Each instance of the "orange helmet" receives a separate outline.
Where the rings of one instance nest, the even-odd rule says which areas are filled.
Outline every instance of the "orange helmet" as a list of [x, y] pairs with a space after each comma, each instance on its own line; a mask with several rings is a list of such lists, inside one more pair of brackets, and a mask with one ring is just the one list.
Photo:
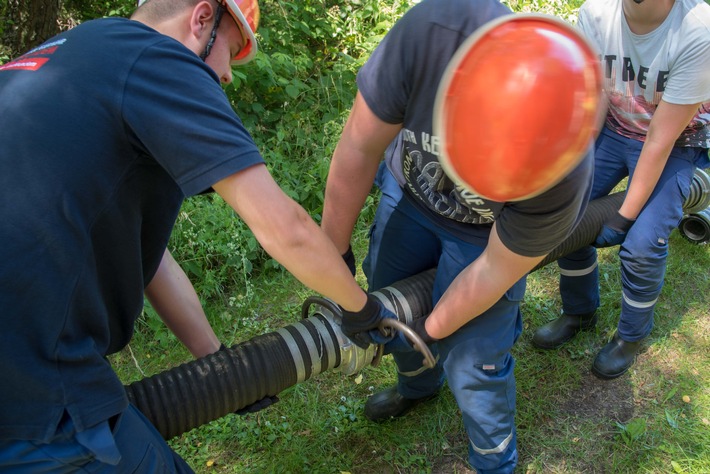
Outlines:
[[232, 16], [242, 32], [243, 40], [243, 47], [236, 56], [232, 59], [231, 64], [236, 65], [245, 64], [252, 60], [255, 56], [257, 51], [257, 43], [255, 35], [260, 19], [260, 12], [257, 0], [223, 0], [223, 3]]
[[601, 110], [601, 72], [597, 54], [576, 29], [559, 19], [543, 14], [515, 14], [501, 17], [488, 23], [464, 41], [448, 64], [438, 88], [434, 109], [433, 128], [441, 143], [439, 159], [448, 176], [458, 185], [482, 197], [501, 202], [521, 200], [538, 195], [556, 184], [581, 161], [597, 131]]
[[[232, 65], [246, 64], [255, 57], [257, 50], [257, 43], [255, 35], [260, 19], [260, 12], [257, 0], [216, 0], [218, 4], [225, 8], [231, 14], [242, 34], [243, 42], [243, 46], [236, 56], [231, 61]], [[139, 7], [149, 0], [138, 0]], [[218, 26], [220, 13], [215, 24]]]

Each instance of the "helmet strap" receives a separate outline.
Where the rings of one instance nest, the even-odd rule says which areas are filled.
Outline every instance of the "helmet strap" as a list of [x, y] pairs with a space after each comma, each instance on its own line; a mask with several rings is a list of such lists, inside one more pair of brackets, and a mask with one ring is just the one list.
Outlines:
[[204, 62], [209, 55], [216, 38], [217, 30], [219, 26], [222, 16], [225, 10], [222, 3], [218, 3], [217, 10], [215, 16], [215, 21], [212, 28], [209, 41], [208, 42], [203, 53], [199, 56]]

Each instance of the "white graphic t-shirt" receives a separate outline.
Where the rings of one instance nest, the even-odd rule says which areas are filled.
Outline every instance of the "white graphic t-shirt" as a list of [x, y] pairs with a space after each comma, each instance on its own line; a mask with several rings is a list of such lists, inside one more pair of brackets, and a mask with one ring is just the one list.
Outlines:
[[621, 135], [633, 139], [644, 141], [653, 114], [661, 100], [674, 104], [702, 104], [698, 113], [678, 139], [676, 146], [710, 148], [710, 6], [702, 0], [676, 0], [668, 16], [660, 26], [648, 34], [638, 35], [631, 32], [623, 12], [622, 0], [589, 0], [580, 8], [578, 25], [599, 53], [604, 77], [604, 87], [609, 99], [609, 111], [606, 125]]

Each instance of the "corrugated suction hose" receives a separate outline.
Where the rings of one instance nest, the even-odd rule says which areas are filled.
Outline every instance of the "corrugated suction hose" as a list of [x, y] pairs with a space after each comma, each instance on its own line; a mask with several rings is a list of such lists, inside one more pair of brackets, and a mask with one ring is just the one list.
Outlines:
[[691, 214], [686, 215], [682, 218], [678, 227], [681, 234], [684, 237], [689, 241], [696, 244], [704, 244], [710, 241], [710, 209], [704, 209], [704, 210]]
[[[371, 362], [375, 355], [375, 345], [362, 350], [340, 332], [341, 313], [337, 305], [327, 299], [312, 297], [304, 301], [303, 314], [309, 316], [296, 323], [217, 352], [125, 386], [128, 398], [151, 422], [166, 440], [247, 406], [267, 396], [273, 396], [290, 387], [328, 370], [337, 369], [346, 375], [357, 373]], [[431, 291], [435, 271], [433, 269], [372, 293], [406, 323], [431, 312]]]
[[684, 215], [680, 222], [678, 228], [681, 235], [691, 242], [697, 244], [704, 244], [710, 241], [710, 209], [707, 208], [710, 206], [710, 176], [702, 169], [696, 168], [694, 174], [689, 194], [683, 207]]
[[571, 235], [552, 251], [547, 256], [544, 260], [533, 269], [534, 271], [543, 267], [574, 251], [593, 243], [600, 230], [605, 220], [616, 212], [617, 212], [623, 202], [625, 192], [619, 192], [596, 199], [590, 202], [584, 215], [580, 222]]
[[287, 388], [329, 369], [340, 366], [341, 360], [340, 346], [332, 324], [321, 315], [317, 314], [312, 317], [268, 334], [258, 336], [240, 344], [195, 360], [131, 384], [125, 387], [128, 398], [154, 425], [166, 440], [249, 405], [267, 396], [273, 396]]
[[[338, 306], [324, 298], [311, 297], [304, 302], [302, 321], [261, 336], [125, 386], [129, 401], [142, 411], [155, 426], [164, 438], [169, 439], [247, 406], [267, 396], [274, 396], [287, 388], [328, 370], [337, 369], [347, 375], [356, 373], [371, 362], [375, 356], [375, 345], [363, 351], [340, 332], [340, 312]], [[431, 293], [436, 269], [431, 269], [373, 293], [405, 323], [410, 324], [415, 319], [428, 315], [431, 310]], [[541, 267], [593, 241], [606, 217], [617, 211], [623, 200], [623, 193], [617, 193], [591, 202], [576, 231], [550, 254], [536, 269]]]

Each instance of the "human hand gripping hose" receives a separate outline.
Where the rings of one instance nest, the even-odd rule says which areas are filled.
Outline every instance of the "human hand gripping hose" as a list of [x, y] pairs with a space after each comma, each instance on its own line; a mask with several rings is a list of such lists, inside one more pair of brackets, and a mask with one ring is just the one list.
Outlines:
[[407, 351], [415, 350], [422, 353], [424, 357], [423, 364], [431, 369], [436, 362], [427, 345], [437, 341], [426, 332], [424, 325], [425, 317], [415, 320], [412, 327], [400, 322], [395, 315], [373, 296], [368, 294], [367, 302], [363, 309], [358, 312], [349, 312], [343, 309], [341, 331], [357, 345], [364, 349], [370, 344], [378, 344], [378, 351], [371, 365], [377, 365], [383, 354], [386, 345], [394, 345], [388, 352]]
[[366, 304], [360, 311], [352, 312], [342, 309], [342, 320], [341, 329], [343, 333], [361, 348], [365, 349], [371, 344], [384, 344], [393, 339], [394, 335], [388, 332], [384, 333], [379, 329], [381, 321], [385, 319], [392, 319], [397, 320], [397, 317], [390, 311], [385, 308], [380, 301], [370, 294], [368, 294]]
[[594, 242], [594, 246], [599, 248], [613, 246], [620, 244], [623, 242], [629, 230], [634, 223], [636, 219], [629, 219], [616, 212], [605, 221], [601, 229]]

